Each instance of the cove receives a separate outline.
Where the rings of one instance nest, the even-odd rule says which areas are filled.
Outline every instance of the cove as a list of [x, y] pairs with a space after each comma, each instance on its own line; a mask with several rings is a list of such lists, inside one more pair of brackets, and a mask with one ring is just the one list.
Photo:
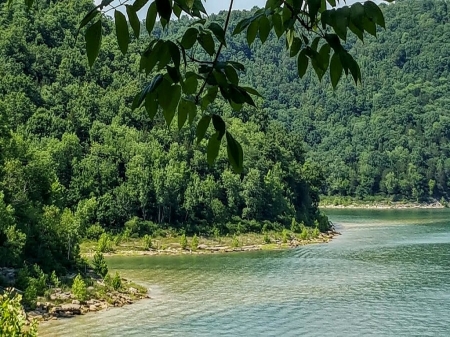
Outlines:
[[143, 300], [133, 305], [68, 320], [63, 320], [43, 325], [39, 332], [43, 336], [307, 336], [448, 336], [450, 332], [450, 218], [450, 210], [330, 210], [326, 212], [342, 234], [327, 244], [311, 245], [283, 251], [238, 253], [196, 256], [118, 257], [108, 259], [109, 268], [150, 288], [152, 300]]

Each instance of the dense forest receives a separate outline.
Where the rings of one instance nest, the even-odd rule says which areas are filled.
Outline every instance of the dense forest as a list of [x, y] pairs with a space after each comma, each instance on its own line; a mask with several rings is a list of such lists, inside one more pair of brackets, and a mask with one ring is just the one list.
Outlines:
[[[113, 20], [103, 23], [103, 47], [92, 69], [88, 67], [83, 41], [75, 38], [80, 18], [93, 6], [89, 0], [75, 1], [40, 1], [32, 14], [19, 2], [8, 10], [2, 1], [0, 58], [0, 264], [17, 265], [38, 262], [46, 272], [70, 269], [79, 262], [78, 244], [83, 237], [97, 238], [104, 230], [117, 233], [126, 229], [138, 234], [155, 234], [168, 228], [190, 234], [231, 233], [238, 231], [260, 231], [262, 227], [290, 228], [292, 221], [326, 229], [329, 222], [318, 211], [319, 194], [365, 197], [371, 195], [420, 200], [430, 197], [448, 197], [450, 168], [449, 145], [450, 116], [448, 106], [450, 56], [447, 51], [450, 29], [446, 1], [399, 1], [383, 8], [388, 29], [379, 32], [378, 39], [366, 38], [363, 45], [350, 35], [348, 43], [362, 68], [363, 84], [356, 86], [349, 80], [343, 81], [334, 92], [326, 75], [320, 84], [312, 73], [299, 80], [295, 63], [284, 51], [283, 42], [272, 35], [263, 46], [257, 43], [249, 48], [244, 35], [234, 37], [223, 54], [247, 65], [242, 81], [255, 87], [263, 94], [257, 109], [247, 108], [237, 113], [219, 101], [214, 107], [244, 147], [244, 173], [235, 175], [229, 166], [225, 147], [212, 167], [206, 161], [206, 141], [196, 144], [195, 129], [187, 127], [178, 130], [176, 120], [169, 129], [162, 117], [151, 118], [142, 110], [131, 110], [133, 98], [145, 80], [139, 75], [138, 43], [130, 43], [131, 52], [123, 57], [115, 40]], [[156, 34], [180, 35], [190, 21], [184, 18], [164, 31], [156, 29]], [[232, 29], [245, 13], [237, 11], [231, 17]]]

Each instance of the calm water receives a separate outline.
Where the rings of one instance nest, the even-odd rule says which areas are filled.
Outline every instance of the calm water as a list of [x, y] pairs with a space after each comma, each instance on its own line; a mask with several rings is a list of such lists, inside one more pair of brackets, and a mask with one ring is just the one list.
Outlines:
[[150, 287], [153, 298], [126, 307], [64, 321], [53, 322], [42, 329], [42, 336], [353, 336], [450, 336], [450, 210], [379, 211], [337, 210], [327, 212], [343, 234], [329, 244], [307, 246], [298, 249], [279, 252], [262, 252], [205, 256], [112, 258], [108, 261], [110, 267]]

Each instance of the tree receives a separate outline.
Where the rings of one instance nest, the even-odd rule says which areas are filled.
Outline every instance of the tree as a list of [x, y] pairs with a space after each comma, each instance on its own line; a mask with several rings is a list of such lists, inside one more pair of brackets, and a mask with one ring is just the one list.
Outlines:
[[6, 289], [8, 290], [0, 295], [0, 336], [15, 336], [32, 337], [37, 336], [37, 322], [34, 320], [29, 328], [25, 328], [26, 317], [21, 304], [22, 296], [14, 292], [10, 289]]
[[102, 253], [98, 251], [94, 254], [93, 261], [93, 263], [94, 271], [102, 277], [104, 278], [108, 273], [108, 267], [106, 263], [105, 259]]
[[[187, 120], [192, 125], [200, 108], [201, 116], [197, 123], [197, 142], [204, 138], [211, 123], [215, 131], [209, 138], [207, 150], [209, 163], [213, 163], [217, 157], [222, 139], [226, 138], [228, 159], [235, 172], [241, 172], [243, 167], [243, 151], [240, 144], [229, 131], [221, 115], [212, 112], [212, 106], [219, 94], [237, 112], [245, 105], [256, 106], [253, 97], [261, 96], [255, 89], [239, 85], [239, 75], [245, 68], [243, 64], [223, 58], [222, 50], [227, 47], [227, 33], [231, 30], [230, 19], [234, 0], [230, 0], [229, 10], [223, 25], [213, 20], [204, 19], [208, 16], [201, 0], [156, 0], [136, 0], [125, 6], [128, 18], [109, 0], [105, 0], [88, 12], [81, 22], [78, 30], [84, 30], [88, 62], [91, 68], [98, 57], [102, 43], [103, 23], [106, 19], [105, 14], [113, 10], [118, 45], [123, 55], [128, 52], [130, 43], [129, 24], [136, 39], [141, 37], [141, 26], [137, 14], [148, 3], [145, 26], [149, 35], [155, 31], [155, 24], [158, 16], [163, 30], [168, 30], [175, 15], [179, 20], [184, 13], [195, 20], [184, 32], [180, 38], [155, 37], [146, 47], [140, 56], [140, 70], [151, 78], [142, 90], [134, 98], [132, 109], [144, 107], [152, 119], [161, 110], [166, 123], [170, 125], [176, 114], [179, 128], [183, 127]], [[379, 7], [373, 2], [355, 3], [350, 6], [336, 7], [340, 3], [333, 0], [324, 1], [314, 0], [299, 1], [289, 0], [268, 0], [265, 7], [256, 11], [239, 22], [232, 31], [233, 36], [245, 31], [249, 47], [258, 37], [264, 44], [272, 31], [280, 38], [284, 36], [289, 56], [298, 58], [298, 76], [303, 77], [310, 64], [320, 81], [328, 70], [333, 88], [337, 85], [343, 73], [351, 75], [356, 83], [361, 81], [360, 67], [341, 42], [346, 42], [349, 29], [362, 41], [365, 32], [376, 36], [378, 26], [385, 27], [384, 17]], [[203, 50], [201, 54], [195, 52], [197, 46]], [[28, 6], [32, 6], [32, 2], [27, 1]]]

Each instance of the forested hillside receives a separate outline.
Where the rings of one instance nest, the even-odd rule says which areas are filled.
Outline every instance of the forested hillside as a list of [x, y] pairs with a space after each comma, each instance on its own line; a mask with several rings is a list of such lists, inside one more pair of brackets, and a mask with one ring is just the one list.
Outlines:
[[[383, 8], [387, 23], [387, 31], [380, 31], [378, 39], [366, 38], [364, 45], [350, 35], [348, 43], [362, 68], [363, 84], [357, 86], [345, 79], [334, 92], [326, 76], [320, 84], [310, 73], [300, 81], [294, 61], [285, 54], [282, 41], [271, 35], [263, 47], [256, 43], [249, 49], [244, 35], [234, 37], [223, 53], [248, 66], [243, 81], [256, 87], [265, 97], [258, 102], [259, 108], [233, 112], [227, 104], [218, 103], [214, 108], [225, 120], [244, 149], [244, 172], [239, 175], [231, 172], [224, 147], [212, 168], [206, 161], [206, 141], [196, 145], [194, 128], [185, 127], [179, 132], [175, 120], [169, 130], [161, 116], [153, 120], [142, 110], [131, 111], [134, 94], [143, 86], [137, 53], [121, 54], [115, 38], [113, 21], [104, 22], [102, 50], [92, 69], [88, 68], [83, 40], [75, 37], [80, 18], [93, 6], [89, 0], [76, 1], [39, 1], [34, 13], [28, 13], [20, 2], [9, 11], [2, 1], [0, 58], [0, 263], [9, 265], [39, 262], [45, 271], [69, 269], [78, 263], [78, 242], [85, 236], [95, 237], [103, 231], [120, 232], [126, 228], [136, 234], [152, 234], [169, 227], [179, 232], [207, 234], [214, 231], [224, 234], [249, 230], [260, 231], [262, 226], [289, 227], [293, 219], [311, 226], [317, 221], [323, 230], [328, 226], [326, 218], [319, 215], [317, 207], [319, 193], [363, 197], [373, 195], [422, 200], [430, 196], [447, 198], [450, 191], [450, 161], [449, 157], [450, 117], [449, 52], [450, 27], [446, 1], [399, 1]], [[183, 19], [163, 33], [160, 28], [156, 33], [179, 35], [189, 22]], [[233, 12], [231, 28], [243, 17], [244, 12]], [[129, 48], [137, 52], [140, 46], [132, 42]]]
[[378, 38], [366, 37], [364, 44], [356, 41], [355, 36], [350, 36], [348, 43], [353, 46], [351, 52], [361, 66], [363, 84], [356, 86], [350, 80], [342, 82], [334, 92], [326, 76], [320, 85], [314, 75], [300, 80], [296, 73], [295, 59], [290, 59], [283, 51], [282, 43], [273, 38], [262, 46], [257, 45], [251, 49], [246, 48], [244, 43], [234, 45], [236, 58], [246, 62], [248, 69], [246, 80], [263, 93], [265, 99], [262, 105], [269, 116], [281, 122], [292, 132], [306, 143], [306, 156], [323, 169], [326, 182], [322, 194], [351, 196], [360, 198], [375, 195], [379, 195], [392, 198], [424, 201], [429, 197], [448, 199], [450, 191], [450, 29], [448, 5], [447, 1], [429, 1], [403, 0], [391, 5], [383, 5], [386, 22], [386, 30], [379, 30]]
[[[13, 3], [13, 9], [8, 11], [4, 1], [0, 21], [2, 36], [0, 43], [0, 109], [2, 125], [1, 132], [0, 191], [0, 265], [19, 265], [25, 260], [30, 263], [39, 263], [46, 272], [62, 270], [76, 266], [79, 258], [78, 245], [82, 237], [97, 238], [104, 230], [117, 233], [127, 229], [127, 235], [158, 234], [167, 229], [188, 234], [224, 234], [274, 228], [290, 227], [293, 219], [308, 226], [318, 225], [322, 230], [329, 228], [327, 219], [319, 214], [317, 207], [321, 179], [319, 171], [313, 163], [305, 161], [302, 141], [282, 123], [268, 120], [262, 126], [257, 119], [241, 120], [218, 106], [214, 107], [226, 118], [229, 128], [245, 148], [245, 171], [240, 175], [233, 173], [228, 163], [225, 148], [221, 149], [215, 166], [208, 166], [206, 155], [206, 141], [196, 145], [195, 129], [186, 127], [179, 132], [175, 121], [169, 130], [161, 116], [153, 120], [142, 110], [132, 111], [131, 106], [135, 94], [143, 83], [140, 76], [137, 52], [122, 56], [114, 36], [113, 21], [104, 23], [103, 49], [93, 68], [88, 68], [83, 39], [75, 40], [79, 20], [92, 6], [89, 0], [79, 1], [39, 1], [31, 13], [20, 3]], [[129, 45], [137, 51], [136, 43]]]

